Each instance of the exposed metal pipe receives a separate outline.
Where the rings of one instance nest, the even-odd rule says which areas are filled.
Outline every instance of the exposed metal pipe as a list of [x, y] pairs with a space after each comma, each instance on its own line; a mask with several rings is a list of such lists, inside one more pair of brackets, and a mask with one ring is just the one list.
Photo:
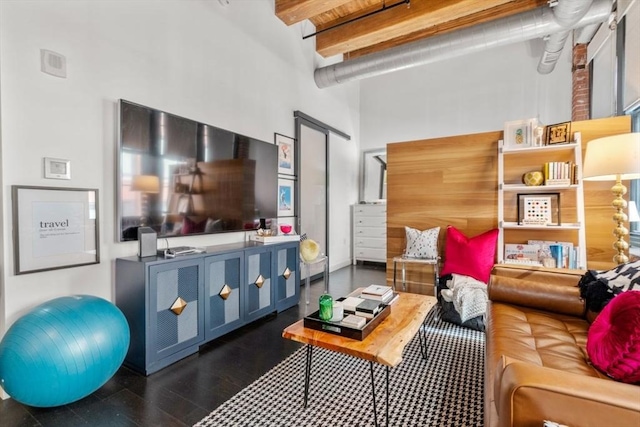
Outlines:
[[[587, 12], [592, 3], [591, 0], [561, 0], [553, 9], [554, 17], [558, 23], [564, 28], [568, 28], [577, 24]], [[537, 69], [540, 74], [548, 74], [552, 72], [562, 52], [567, 39], [571, 32], [570, 30], [565, 30], [550, 35], [547, 39], [543, 53], [539, 61]]]
[[570, 28], [564, 28], [556, 20], [552, 11], [545, 7], [525, 12], [495, 21], [481, 24], [451, 33], [439, 35], [332, 65], [316, 69], [313, 76], [318, 87], [323, 88], [337, 84], [384, 74], [399, 70], [452, 58], [492, 48], [542, 37], [551, 34], [605, 21], [611, 12], [611, 0], [594, 0], [591, 7], [581, 20]]

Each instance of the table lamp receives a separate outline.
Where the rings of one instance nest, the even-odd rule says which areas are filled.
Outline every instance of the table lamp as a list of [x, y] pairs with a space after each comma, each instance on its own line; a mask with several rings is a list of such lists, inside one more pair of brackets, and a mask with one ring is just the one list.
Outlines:
[[148, 194], [159, 193], [160, 185], [159, 177], [154, 175], [134, 175], [132, 178], [131, 191], [141, 192], [141, 211], [142, 215], [140, 221], [142, 226], [146, 226], [147, 217], [149, 216]]
[[628, 262], [628, 258], [625, 252], [629, 246], [623, 237], [629, 233], [623, 223], [628, 219], [624, 211], [628, 204], [623, 197], [627, 190], [621, 180], [640, 179], [640, 133], [629, 133], [596, 139], [588, 142], [583, 170], [583, 179], [595, 181], [615, 181], [612, 191], [614, 195], [612, 205], [616, 211], [613, 216], [613, 220], [616, 224], [613, 233], [617, 238], [612, 247], [618, 251], [613, 258], [614, 262], [621, 264]]

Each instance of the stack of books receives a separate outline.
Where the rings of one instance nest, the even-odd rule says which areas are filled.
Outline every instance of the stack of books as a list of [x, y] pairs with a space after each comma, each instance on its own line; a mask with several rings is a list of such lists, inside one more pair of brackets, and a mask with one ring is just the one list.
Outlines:
[[348, 297], [342, 300], [339, 300], [343, 306], [345, 315], [349, 315], [349, 314], [365, 318], [366, 319], [371, 319], [381, 311], [387, 305], [379, 301], [355, 297]]
[[387, 305], [391, 305], [398, 297], [398, 294], [393, 292], [392, 287], [388, 286], [372, 284], [363, 290], [360, 296], [360, 298], [372, 300], [381, 302]]

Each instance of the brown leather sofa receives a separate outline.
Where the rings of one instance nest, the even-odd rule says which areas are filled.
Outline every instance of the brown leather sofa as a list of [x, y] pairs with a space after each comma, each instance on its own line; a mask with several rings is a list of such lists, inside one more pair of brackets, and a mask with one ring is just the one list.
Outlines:
[[590, 365], [586, 349], [587, 333], [590, 324], [585, 313], [585, 304], [580, 298], [577, 284], [584, 271], [560, 270], [503, 265], [494, 267], [488, 289], [489, 299], [486, 324], [485, 384], [485, 426], [542, 427], [544, 419], [571, 427], [640, 426], [640, 386], [614, 381]]

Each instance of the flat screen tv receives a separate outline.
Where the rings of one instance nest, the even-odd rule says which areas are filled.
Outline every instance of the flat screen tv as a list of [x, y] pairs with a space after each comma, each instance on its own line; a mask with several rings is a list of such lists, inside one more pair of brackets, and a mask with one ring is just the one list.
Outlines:
[[251, 230], [258, 228], [261, 218], [269, 219], [277, 216], [277, 145], [123, 100], [119, 100], [119, 131], [117, 201], [119, 240], [137, 240], [137, 229], [141, 226], [152, 227], [162, 238], [166, 237]]

